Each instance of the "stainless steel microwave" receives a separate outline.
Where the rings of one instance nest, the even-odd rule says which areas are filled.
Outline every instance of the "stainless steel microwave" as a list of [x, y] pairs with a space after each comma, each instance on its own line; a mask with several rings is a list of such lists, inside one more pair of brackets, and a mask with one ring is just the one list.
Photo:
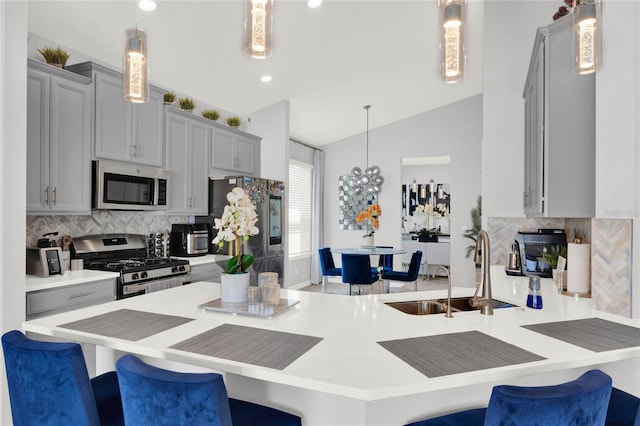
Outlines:
[[170, 172], [164, 169], [135, 164], [98, 160], [92, 163], [93, 178], [92, 185], [92, 208], [97, 209], [122, 210], [167, 210]]

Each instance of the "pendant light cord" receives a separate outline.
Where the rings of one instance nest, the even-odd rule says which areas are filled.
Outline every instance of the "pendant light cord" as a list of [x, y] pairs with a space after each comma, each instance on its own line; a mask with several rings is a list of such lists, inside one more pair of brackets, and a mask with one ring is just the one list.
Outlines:
[[370, 167], [369, 166], [368, 161], [369, 141], [369, 110], [371, 106], [372, 105], [366, 105], [363, 107], [366, 111], [366, 168]]

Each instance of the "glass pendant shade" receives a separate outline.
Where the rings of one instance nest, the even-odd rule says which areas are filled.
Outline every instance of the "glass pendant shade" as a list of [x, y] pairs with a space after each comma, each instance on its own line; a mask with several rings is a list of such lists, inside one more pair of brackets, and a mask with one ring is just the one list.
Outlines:
[[124, 97], [126, 101], [133, 103], [143, 103], [148, 101], [149, 91], [149, 70], [147, 52], [147, 41], [145, 31], [139, 28], [127, 31], [127, 38], [124, 57]]
[[244, 51], [249, 57], [257, 59], [262, 59], [270, 57], [272, 53], [271, 46], [273, 0], [246, 0], [245, 29]]
[[448, 0], [439, 0], [442, 33], [440, 45], [441, 65], [441, 77], [445, 83], [450, 84], [460, 82], [464, 76], [465, 66], [464, 37], [463, 11], [464, 7], [464, 1]]
[[596, 71], [600, 67], [601, 49], [600, 9], [601, 7], [599, 0], [574, 0], [573, 15], [573, 41], [574, 63], [574, 71], [579, 74], [588, 74]]

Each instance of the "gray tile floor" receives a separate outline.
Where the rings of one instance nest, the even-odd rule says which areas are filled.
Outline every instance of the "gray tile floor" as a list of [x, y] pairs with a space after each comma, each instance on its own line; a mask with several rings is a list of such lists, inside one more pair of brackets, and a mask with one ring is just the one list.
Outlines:
[[[427, 279], [418, 278], [418, 291], [447, 289], [447, 280], [445, 276]], [[390, 293], [410, 292], [414, 292], [414, 284], [411, 282], [390, 281]], [[348, 295], [348, 286], [336, 281], [330, 281], [328, 285], [327, 293], [332, 294]], [[380, 282], [369, 286], [362, 286], [363, 290], [363, 294], [375, 294], [382, 293], [382, 283]], [[301, 291], [321, 292], [321, 285], [311, 285], [298, 289]], [[353, 292], [358, 293], [358, 286], [354, 286]]]

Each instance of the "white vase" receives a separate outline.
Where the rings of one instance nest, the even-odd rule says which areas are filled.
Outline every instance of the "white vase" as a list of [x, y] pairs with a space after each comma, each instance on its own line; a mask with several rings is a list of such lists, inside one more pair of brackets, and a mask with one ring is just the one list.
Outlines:
[[363, 239], [363, 246], [366, 247], [373, 247], [375, 244], [373, 235], [369, 235], [371, 236], [364, 236]]
[[224, 303], [240, 303], [247, 302], [247, 292], [250, 282], [250, 274], [247, 272], [236, 274], [229, 274], [223, 273], [221, 276], [221, 301]]

